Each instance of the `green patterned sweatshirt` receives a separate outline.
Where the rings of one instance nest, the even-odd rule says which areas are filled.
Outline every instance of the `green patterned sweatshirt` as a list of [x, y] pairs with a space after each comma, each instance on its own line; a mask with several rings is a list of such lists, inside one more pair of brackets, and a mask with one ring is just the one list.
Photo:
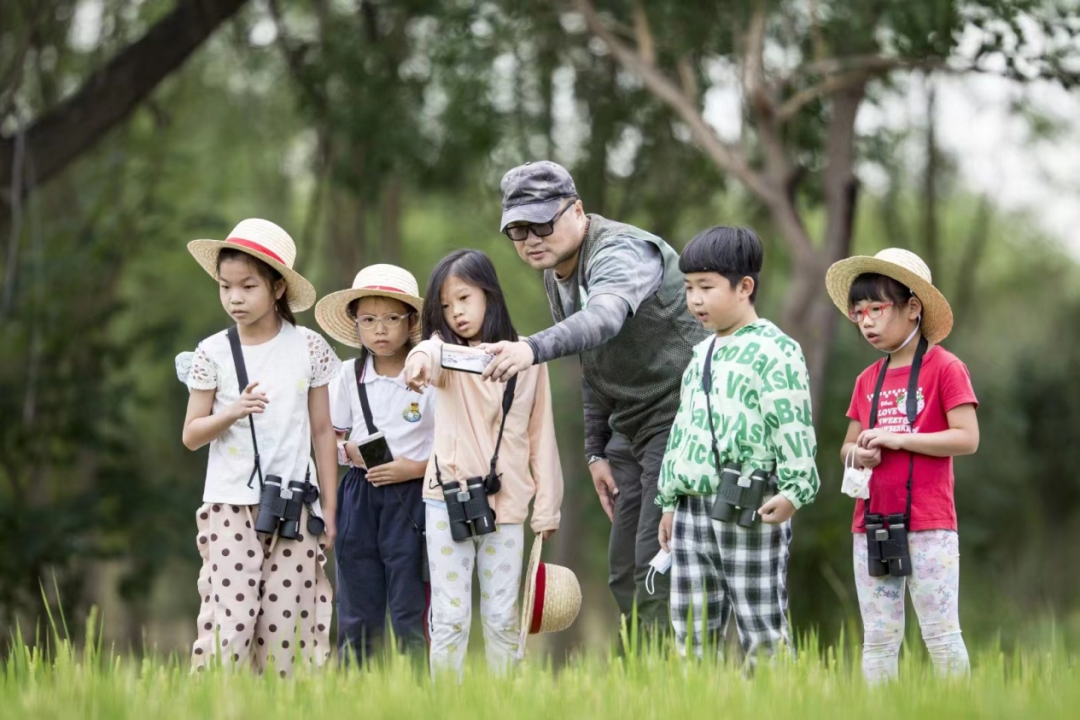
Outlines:
[[[710, 397], [721, 465], [734, 462], [756, 469], [776, 469], [780, 493], [798, 508], [812, 501], [820, 486], [815, 461], [817, 446], [812, 420], [808, 373], [800, 346], [769, 321], [760, 318], [729, 336], [716, 338], [711, 370], [713, 379]], [[712, 453], [706, 401], [701, 381], [706, 357], [712, 336], [695, 346], [693, 357], [683, 376], [679, 407], [670, 433], [660, 473], [656, 503], [666, 512], [674, 511], [678, 495], [707, 495], [716, 493], [719, 479]]]

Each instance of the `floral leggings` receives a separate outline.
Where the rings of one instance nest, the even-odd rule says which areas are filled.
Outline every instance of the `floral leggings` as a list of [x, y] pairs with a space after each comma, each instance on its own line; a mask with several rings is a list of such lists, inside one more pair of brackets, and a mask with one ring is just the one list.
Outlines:
[[856, 585], [864, 629], [862, 668], [864, 676], [870, 682], [887, 680], [898, 675], [898, 657], [904, 634], [905, 615], [904, 594], [906, 585], [918, 616], [923, 638], [935, 668], [942, 675], [966, 674], [969, 667], [968, 655], [961, 633], [958, 614], [959, 578], [959, 545], [957, 532], [948, 530], [913, 531], [908, 535], [912, 574], [906, 578], [889, 576], [870, 577], [867, 566], [867, 548], [865, 534], [854, 534], [853, 553]]

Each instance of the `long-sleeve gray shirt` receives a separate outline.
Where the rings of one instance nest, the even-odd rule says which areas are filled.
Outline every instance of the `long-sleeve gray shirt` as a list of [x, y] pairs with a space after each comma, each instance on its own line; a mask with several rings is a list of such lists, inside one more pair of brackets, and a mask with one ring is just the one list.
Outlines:
[[[589, 264], [585, 278], [580, 278], [577, 268], [569, 277], [557, 279], [557, 285], [566, 320], [528, 338], [538, 363], [583, 352], [600, 345], [615, 337], [644, 300], [657, 291], [663, 279], [663, 264], [659, 250], [651, 242], [628, 237], [598, 250]], [[610, 412], [583, 379], [586, 455], [602, 455], [612, 433], [608, 423]], [[580, 308], [572, 307], [574, 283], [579, 285]]]

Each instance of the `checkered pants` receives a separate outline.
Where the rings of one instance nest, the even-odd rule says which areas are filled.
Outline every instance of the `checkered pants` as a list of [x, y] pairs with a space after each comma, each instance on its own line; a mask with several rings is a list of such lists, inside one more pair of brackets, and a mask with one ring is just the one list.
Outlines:
[[720, 654], [732, 608], [741, 645], [748, 661], [753, 664], [760, 652], [770, 656], [780, 644], [788, 644], [786, 575], [792, 524], [772, 525], [758, 521], [752, 528], [714, 521], [709, 516], [715, 495], [703, 496], [680, 496], [673, 522], [673, 561], [671, 571], [671, 614], [679, 654], [686, 657], [688, 635], [692, 634], [689, 645], [698, 658], [702, 658], [705, 641]]

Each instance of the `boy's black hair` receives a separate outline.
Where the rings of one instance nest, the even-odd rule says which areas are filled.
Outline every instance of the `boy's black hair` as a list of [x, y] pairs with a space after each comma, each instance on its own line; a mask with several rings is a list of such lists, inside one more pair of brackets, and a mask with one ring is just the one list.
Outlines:
[[426, 289], [422, 315], [423, 338], [427, 339], [437, 332], [444, 342], [463, 345], [468, 343], [456, 334], [445, 320], [441, 299], [441, 290], [449, 277], [455, 276], [465, 283], [478, 288], [484, 292], [486, 299], [486, 311], [480, 334], [480, 342], [518, 341], [518, 334], [512, 323], [494, 265], [485, 253], [472, 249], [462, 249], [449, 254], [439, 262], [432, 272]]
[[759, 286], [759, 276], [763, 265], [764, 251], [761, 241], [751, 228], [716, 226], [703, 231], [693, 238], [683, 251], [680, 258], [679, 269], [685, 274], [697, 272], [715, 272], [725, 277], [734, 289], [744, 277], [750, 277], [755, 284], [749, 299], [752, 305], [755, 301]]
[[[268, 283], [273, 294], [277, 281], [283, 280], [282, 275], [274, 268], [267, 263], [245, 252], [230, 248], [224, 248], [219, 252], [216, 268], [219, 274], [222, 261], [231, 260], [241, 260], [245, 262], [264, 280]], [[275, 309], [278, 316], [292, 325], [296, 325], [296, 319], [288, 303], [287, 291], [275, 300]]]
[[[349, 317], [355, 320], [357, 316], [358, 308], [361, 301], [367, 298], [358, 298], [351, 301], [347, 306], [346, 311]], [[362, 342], [356, 362], [362, 365], [366, 364], [367, 359], [371, 354], [370, 350]], [[406, 308], [406, 313], [415, 313], [415, 308], [400, 300], [391, 297], [373, 296], [388, 300], [392, 300], [399, 303]], [[404, 346], [410, 352], [417, 344], [413, 341], [411, 331]], [[412, 318], [410, 317], [409, 321], [411, 326]], [[357, 330], [357, 335], [359, 339], [359, 330]]]
[[850, 288], [848, 303], [850, 308], [862, 301], [879, 302], [891, 302], [899, 306], [906, 303], [914, 294], [907, 286], [895, 279], [878, 273], [863, 273], [856, 277]]

